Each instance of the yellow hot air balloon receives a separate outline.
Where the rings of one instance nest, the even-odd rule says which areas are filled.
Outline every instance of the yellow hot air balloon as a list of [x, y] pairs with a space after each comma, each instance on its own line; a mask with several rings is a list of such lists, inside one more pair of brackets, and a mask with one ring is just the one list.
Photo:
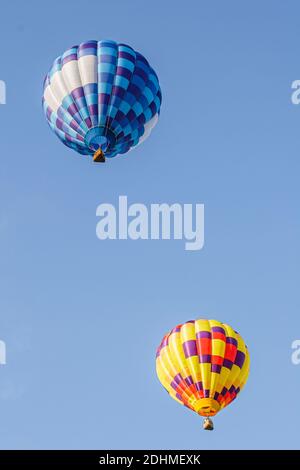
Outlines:
[[213, 430], [213, 424], [210, 417], [214, 416], [223, 408], [230, 404], [236, 397], [247, 381], [249, 373], [250, 359], [248, 350], [241, 336], [228, 325], [215, 320], [198, 319], [178, 325], [165, 335], [157, 351], [156, 366], [157, 374], [160, 381], [172, 398], [204, 417], [204, 429]]

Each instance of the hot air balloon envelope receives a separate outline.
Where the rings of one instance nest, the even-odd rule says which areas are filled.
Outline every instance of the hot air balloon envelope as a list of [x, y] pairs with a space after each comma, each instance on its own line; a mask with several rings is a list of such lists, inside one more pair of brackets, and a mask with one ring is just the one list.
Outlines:
[[248, 350], [241, 336], [228, 325], [214, 320], [199, 319], [194, 321], [189, 321], [172, 329], [169, 333], [165, 335], [157, 351], [156, 362], [157, 376], [172, 398], [194, 411], [205, 418], [204, 429], [212, 429], [212, 421], [208, 418], [215, 415], [223, 408], [230, 404], [237, 396], [245, 384], [248, 378], [250, 361]]
[[120, 154], [124, 154], [146, 139], [157, 122], [161, 104], [161, 92], [157, 75], [144, 57], [126, 44], [120, 44], [106, 39], [105, 41], [89, 41], [73, 47], [56, 59], [46, 77], [44, 83], [43, 106], [47, 120], [51, 128], [65, 145], [84, 155], [93, 155], [95, 161], [104, 161], [104, 157], [110, 158]]

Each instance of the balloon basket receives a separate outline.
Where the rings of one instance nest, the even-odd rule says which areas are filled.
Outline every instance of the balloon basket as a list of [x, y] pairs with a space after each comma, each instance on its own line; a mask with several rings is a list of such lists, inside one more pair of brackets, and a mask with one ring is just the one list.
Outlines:
[[203, 429], [205, 430], [212, 431], [214, 428], [213, 421], [208, 417], [204, 419], [203, 424]]

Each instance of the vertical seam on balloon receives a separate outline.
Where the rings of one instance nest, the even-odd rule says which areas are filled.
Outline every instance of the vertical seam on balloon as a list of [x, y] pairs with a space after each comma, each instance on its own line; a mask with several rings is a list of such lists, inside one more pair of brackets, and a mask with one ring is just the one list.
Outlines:
[[223, 347], [223, 354], [221, 368], [219, 373], [218, 374], [215, 386], [215, 392], [219, 389], [219, 385], [221, 377], [222, 369], [223, 369], [224, 359], [226, 348], [226, 341], [227, 335], [225, 327], [223, 323], [221, 322], [219, 322], [220, 325], [223, 329], [224, 330], [225, 344]]
[[[234, 337], [237, 343], [237, 345], [234, 359], [233, 360], [233, 365], [231, 369], [230, 373], [227, 378], [227, 380], [224, 386], [227, 388], [227, 391], [229, 391], [229, 388], [228, 388], [229, 384], [233, 385], [234, 379], [235, 376], [233, 372], [234, 370], [234, 365], [236, 358], [237, 355], [239, 342], [238, 339], [239, 334], [235, 331], [234, 332]], [[224, 407], [229, 405], [232, 401], [231, 397], [230, 400]], [[238, 373], [236, 377], [238, 377], [239, 374]]]
[[[80, 126], [83, 122], [85, 125], [85, 123], [82, 118], [82, 116], [79, 109], [78, 108], [77, 104], [75, 103], [73, 98], [71, 94], [73, 90], [69, 91], [68, 88], [65, 78], [64, 73], [64, 69], [62, 65], [60, 64], [61, 65], [60, 72], [60, 78], [64, 85], [64, 87], [67, 93], [65, 97], [63, 98], [62, 103], [66, 97], [71, 96], [72, 98], [72, 105], [73, 103], [78, 113], [81, 118], [82, 119], [77, 121], [77, 120], [75, 117], [70, 114], [66, 108], [62, 108], [65, 109], [71, 118], [72, 119], [74, 119], [79, 125]], [[77, 53], [78, 47], [77, 45], [76, 53], [76, 57], [77, 57]], [[86, 125], [84, 126], [87, 127]]]
[[[118, 61], [119, 49], [119, 45], [117, 44], [115, 44], [117, 52], [116, 60], [114, 64], [114, 75], [111, 92], [110, 94], [109, 101], [107, 107], [107, 111], [105, 125], [105, 136], [107, 136], [107, 132], [109, 127], [108, 123], [108, 119], [110, 118], [111, 105], [113, 89], [114, 89], [116, 78], [117, 65]], [[107, 150], [108, 152], [110, 145], [110, 141]]]
[[[126, 89], [124, 89], [125, 91], [123, 99], [125, 100], [126, 95], [128, 92], [128, 87], [129, 87], [135, 72], [136, 67], [137, 55], [136, 51], [129, 46], [125, 46], [130, 48], [134, 54], [134, 66], [132, 71], [130, 71], [130, 79], [128, 79], [128, 85]], [[120, 139], [121, 138], [117, 137], [118, 134], [116, 133], [116, 140], [115, 145], [117, 145], [121, 143]], [[121, 130], [121, 131], [119, 134], [122, 132], [122, 129], [120, 125], [119, 126]], [[119, 60], [119, 54], [118, 56], [118, 62]], [[130, 110], [132, 107], [131, 105]], [[122, 137], [123, 138], [125, 135]]]
[[[85, 105], [86, 110], [91, 122], [91, 127], [89, 127], [87, 126], [89, 131], [93, 126], [92, 120], [90, 114], [90, 113], [87, 102], [83, 85], [81, 70], [80, 71], [79, 63], [78, 52], [80, 48], [81, 44], [78, 46], [77, 53], [77, 59], [76, 63], [80, 79], [81, 87], [83, 93], [83, 97]], [[83, 122], [84, 120], [81, 114], [80, 114], [82, 118]]]

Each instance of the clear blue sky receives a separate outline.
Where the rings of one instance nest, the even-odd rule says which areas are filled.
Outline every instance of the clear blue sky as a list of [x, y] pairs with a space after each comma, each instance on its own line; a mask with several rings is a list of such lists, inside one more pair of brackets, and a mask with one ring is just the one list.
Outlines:
[[[300, 108], [291, 103], [291, 82], [300, 78], [300, 2], [263, 1], [160, 1], [142, 2], [137, 0], [24, 2], [12, 0], [1, 4], [0, 57], [0, 78], [7, 83], [7, 104], [0, 107], [0, 251], [0, 338], [7, 344], [7, 365], [0, 367], [0, 447], [4, 449], [81, 448], [213, 449], [218, 448], [299, 448], [299, 420], [300, 366], [291, 365], [291, 342], [300, 337], [300, 300], [299, 291], [300, 241], [299, 183], [300, 161]], [[85, 40], [106, 38], [128, 43], [147, 57], [159, 75], [163, 94], [162, 118], [149, 139], [125, 158], [116, 158], [96, 167], [60, 143], [48, 127], [41, 108], [43, 78], [55, 57], [71, 46]], [[201, 431], [202, 419], [168, 397], [155, 376], [155, 350], [165, 332], [178, 323], [201, 316], [226, 321], [242, 334], [249, 346], [252, 362], [250, 380], [237, 401], [217, 416], [213, 434]], [[96, 206], [102, 202], [114, 203], [122, 193], [132, 202], [205, 203], [205, 248], [200, 252], [187, 252], [180, 241], [101, 241], [96, 238]], [[257, 426], [260, 417], [265, 426]]]

